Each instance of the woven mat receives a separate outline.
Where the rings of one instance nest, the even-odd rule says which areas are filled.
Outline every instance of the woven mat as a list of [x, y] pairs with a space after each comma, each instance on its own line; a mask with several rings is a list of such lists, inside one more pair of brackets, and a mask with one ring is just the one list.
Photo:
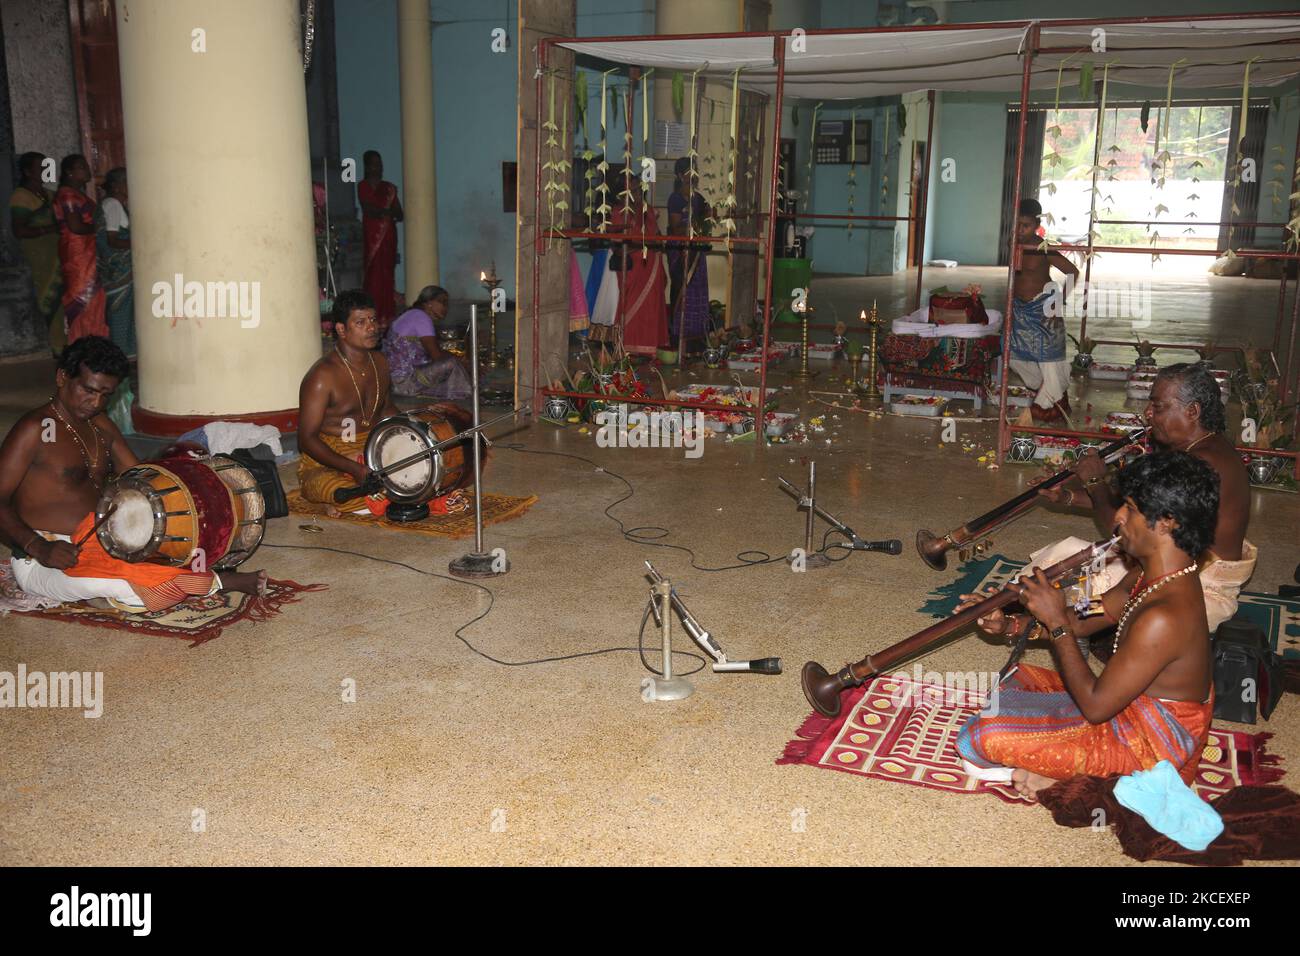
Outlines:
[[[360, 525], [455, 539], [473, 536], [475, 532], [475, 523], [472, 491], [467, 491], [466, 496], [472, 505], [460, 514], [438, 515], [432, 514], [427, 518], [416, 522], [396, 523], [367, 512], [363, 514], [343, 513], [336, 516], [328, 514], [328, 505], [306, 501], [297, 489], [287, 492], [288, 505], [292, 513], [312, 516], [327, 520], [335, 520]], [[485, 526], [515, 519], [523, 515], [540, 499], [536, 496], [522, 497], [489, 493], [483, 495], [482, 510], [483, 522]]]
[[[327, 589], [325, 584], [302, 585], [291, 580], [268, 580], [268, 593], [261, 597], [236, 592], [220, 593], [201, 598], [191, 598], [164, 611], [134, 614], [116, 610], [105, 610], [73, 604], [68, 604], [35, 610], [10, 610], [15, 616], [40, 618], [186, 640], [194, 647], [221, 636], [225, 628], [239, 622], [261, 623], [279, 614], [283, 606], [300, 601], [302, 594]], [[0, 561], [0, 593], [15, 589], [8, 561]]]
[[[807, 718], [776, 763], [781, 764], [804, 764], [956, 793], [989, 793], [1009, 803], [1033, 803], [1016, 792], [1011, 785], [978, 781], [965, 774], [954, 744], [962, 725], [985, 704], [986, 694], [954, 686], [936, 694], [936, 687], [906, 677], [885, 675], [848, 692], [842, 697], [843, 709], [837, 719], [814, 713]], [[1212, 728], [1191, 788], [1206, 800], [1244, 784], [1270, 783], [1280, 777], [1279, 758], [1265, 753], [1268, 734], [1251, 734]]]

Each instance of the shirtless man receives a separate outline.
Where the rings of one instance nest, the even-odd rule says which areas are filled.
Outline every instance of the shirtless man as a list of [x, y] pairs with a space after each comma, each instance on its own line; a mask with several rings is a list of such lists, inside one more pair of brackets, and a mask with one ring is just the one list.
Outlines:
[[301, 493], [307, 500], [334, 506], [334, 490], [361, 484], [370, 473], [361, 459], [371, 428], [382, 419], [400, 413], [392, 401], [389, 363], [378, 348], [381, 332], [372, 298], [361, 289], [342, 292], [334, 303], [335, 348], [311, 367], [301, 383], [299, 422], [299, 479]]
[[[1258, 549], [1246, 540], [1250, 503], [1249, 477], [1238, 453], [1223, 432], [1227, 425], [1217, 379], [1201, 364], [1178, 364], [1162, 369], [1157, 375], [1144, 416], [1150, 428], [1150, 438], [1155, 448], [1185, 451], [1209, 465], [1218, 476], [1220, 505], [1216, 524], [1206, 554], [1196, 556], [1202, 560], [1201, 582], [1205, 595], [1210, 632], [1236, 613], [1238, 593], [1253, 573]], [[1097, 527], [1107, 535], [1113, 529], [1120, 502], [1106, 479], [1106, 467], [1092, 449], [1074, 466], [1075, 478], [1040, 494], [1061, 505], [1083, 504], [1085, 492]]]
[[1064, 319], [1059, 315], [1047, 315], [1046, 306], [1055, 299], [1057, 306], [1062, 305], [1065, 297], [1046, 287], [1051, 281], [1051, 268], [1055, 267], [1069, 278], [1066, 283], [1078, 276], [1078, 268], [1060, 252], [1041, 250], [1037, 230], [1040, 224], [1041, 206], [1035, 199], [1025, 199], [1020, 204], [1016, 221], [1018, 262], [1014, 277], [1012, 322], [1009, 365], [1029, 388], [1037, 392], [1030, 412], [1036, 425], [1061, 423], [1068, 413], [1069, 364], [1066, 360], [1066, 335]]
[[[1218, 519], [1217, 474], [1204, 462], [1180, 450], [1150, 454], [1120, 471], [1120, 503], [1114, 515], [1123, 550], [1138, 563], [1140, 574], [1131, 589], [1123, 583], [1103, 595], [1104, 615], [1081, 619], [1066, 606], [1065, 593], [1048, 583], [1041, 570], [1017, 586], [1021, 603], [1050, 639], [1057, 670], [1022, 665], [999, 691], [996, 710], [975, 715], [963, 728], [956, 746], [971, 773], [983, 779], [1010, 780], [1023, 795], [1031, 797], [1041, 788], [1076, 775], [1123, 776], [1168, 760], [1187, 782], [1194, 773], [1209, 729], [1213, 708], [1212, 654], [1196, 558], [1209, 544]], [[1099, 627], [1118, 623], [1112, 655], [1099, 676], [1093, 675], [1074, 639]], [[998, 609], [977, 622], [989, 634], [1017, 634], [1035, 622], [1024, 615], [1006, 616]], [[982, 598], [967, 594], [959, 611]]]
[[104, 409], [120, 380], [128, 374], [128, 361], [119, 348], [104, 337], [83, 336], [64, 350], [55, 375], [56, 390], [51, 400], [21, 416], [0, 447], [0, 537], [15, 550], [11, 566], [18, 586], [28, 593], [58, 601], [113, 601], [124, 609], [160, 611], [192, 595], [206, 595], [219, 590], [265, 593], [266, 572], [196, 572], [146, 562], [131, 564], [106, 555], [92, 529], [99, 497], [109, 478], [139, 462]]

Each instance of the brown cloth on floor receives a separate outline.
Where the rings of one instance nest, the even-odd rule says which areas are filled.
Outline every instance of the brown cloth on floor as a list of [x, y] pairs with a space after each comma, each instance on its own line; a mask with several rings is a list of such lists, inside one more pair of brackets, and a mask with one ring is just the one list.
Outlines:
[[1140, 861], [1161, 860], [1193, 865], [1222, 866], [1240, 865], [1245, 860], [1300, 860], [1300, 795], [1281, 785], [1239, 786], [1209, 803], [1224, 822], [1224, 831], [1201, 853], [1188, 850], [1153, 829], [1140, 815], [1121, 806], [1112, 794], [1117, 778], [1078, 776], [1058, 783], [1038, 793], [1038, 800], [1050, 811], [1057, 824], [1070, 827], [1094, 826], [1096, 809], [1104, 810], [1104, 819], [1112, 824], [1125, 854]]

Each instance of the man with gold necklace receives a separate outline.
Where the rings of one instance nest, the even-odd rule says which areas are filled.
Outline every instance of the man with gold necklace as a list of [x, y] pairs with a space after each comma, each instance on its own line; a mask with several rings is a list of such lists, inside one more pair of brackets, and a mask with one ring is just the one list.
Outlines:
[[[1219, 477], [1207, 463], [1183, 451], [1154, 452], [1125, 467], [1117, 478], [1121, 503], [1113, 516], [1123, 551], [1139, 564], [1136, 581], [1121, 583], [1103, 595], [1104, 621], [1116, 624], [1111, 656], [1099, 675], [1094, 676], [1075, 639], [1096, 629], [1098, 617], [1080, 619], [1066, 604], [1065, 592], [1049, 583], [1040, 569], [1016, 587], [1028, 615], [1004, 615], [1000, 609], [978, 620], [980, 628], [991, 635], [1014, 635], [1034, 626], [1050, 638], [1056, 670], [1022, 665], [999, 690], [995, 708], [974, 716], [963, 728], [956, 746], [971, 773], [981, 778], [1009, 780], [1027, 798], [1054, 782], [1078, 775], [1113, 776], [1148, 770], [1165, 759], [1190, 783], [1205, 743], [1213, 711], [1212, 653], [1197, 558], [1210, 543], [1219, 519]], [[980, 599], [972, 594], [962, 607]]]
[[[1208, 623], [1211, 633], [1236, 613], [1238, 593], [1253, 574], [1258, 549], [1246, 539], [1250, 505], [1250, 488], [1246, 468], [1231, 442], [1223, 433], [1227, 426], [1218, 383], [1208, 368], [1199, 364], [1179, 364], [1162, 369], [1155, 380], [1144, 416], [1150, 430], [1149, 438], [1155, 448], [1185, 451], [1204, 462], [1218, 474], [1220, 502], [1217, 522], [1205, 554], [1197, 556], [1201, 564], [1201, 582], [1205, 594]], [[1112, 529], [1119, 502], [1106, 479], [1106, 467], [1094, 452], [1089, 452], [1075, 466], [1076, 479], [1040, 493], [1058, 504], [1090, 506], [1097, 527], [1106, 534]], [[1048, 566], [1056, 556], [1049, 553], [1036, 558], [1035, 565]]]
[[334, 318], [335, 347], [312, 366], [303, 379], [300, 390], [299, 446], [300, 456], [298, 473], [301, 493], [307, 500], [334, 506], [333, 495], [337, 489], [362, 484], [369, 472], [361, 459], [371, 428], [385, 418], [399, 413], [391, 398], [391, 381], [387, 359], [378, 349], [381, 330], [372, 298], [363, 290], [348, 290], [335, 299]]
[[150, 562], [128, 563], [106, 554], [93, 530], [97, 502], [111, 476], [139, 463], [105, 409], [117, 385], [128, 374], [128, 361], [120, 349], [105, 337], [82, 336], [63, 351], [55, 374], [56, 391], [49, 401], [23, 415], [0, 444], [0, 537], [13, 549], [12, 571], [22, 591], [58, 602], [112, 602], [126, 610], [162, 611], [192, 596], [204, 596], [219, 590], [265, 593], [265, 572], [200, 572]]

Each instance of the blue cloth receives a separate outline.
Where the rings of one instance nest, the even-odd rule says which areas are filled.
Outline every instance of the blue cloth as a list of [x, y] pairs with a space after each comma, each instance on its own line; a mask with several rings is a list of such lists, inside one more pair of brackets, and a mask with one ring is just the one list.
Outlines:
[[1150, 770], [1137, 772], [1119, 779], [1114, 786], [1114, 795], [1121, 805], [1141, 815], [1151, 827], [1190, 851], [1201, 852], [1222, 833], [1224, 826], [1220, 815], [1185, 784], [1169, 761], [1163, 760]]
[[1052, 292], [1045, 292], [1030, 302], [1017, 298], [1013, 299], [1013, 316], [1010, 343], [1011, 355], [1014, 359], [1037, 362], [1064, 361], [1066, 357], [1066, 333], [1064, 321], [1061, 317], [1050, 317], [1045, 314], [1044, 307], [1052, 298]]
[[585, 290], [588, 317], [593, 314], [600, 286], [608, 269], [608, 262], [611, 252], [607, 249], [598, 249], [591, 252], [592, 260], [586, 283]]

